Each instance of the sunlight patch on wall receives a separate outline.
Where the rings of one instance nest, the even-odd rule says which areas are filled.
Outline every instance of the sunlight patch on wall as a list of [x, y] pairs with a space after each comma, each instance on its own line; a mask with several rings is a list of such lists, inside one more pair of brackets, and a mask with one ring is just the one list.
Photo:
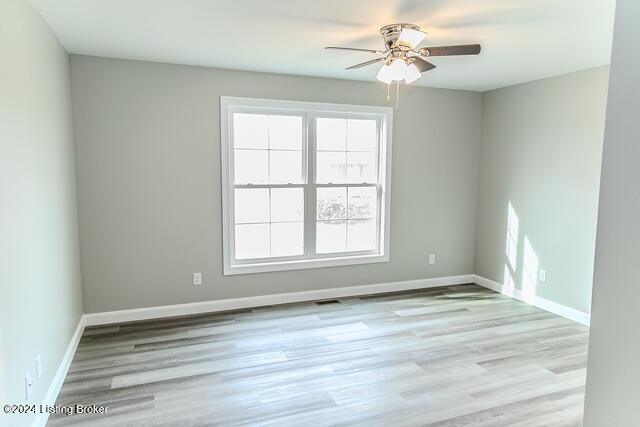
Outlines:
[[503, 287], [502, 292], [512, 297], [516, 286], [515, 285], [514, 275], [516, 271], [518, 258], [518, 245], [519, 219], [510, 201], [508, 204], [508, 209], [505, 251], [507, 261], [504, 267]]
[[506, 255], [512, 271], [515, 271], [517, 263], [518, 243], [519, 223], [519, 219], [510, 201], [508, 207], [506, 242]]
[[522, 282], [522, 289], [523, 295], [526, 301], [533, 301], [536, 295], [536, 291], [538, 271], [539, 262], [538, 257], [531, 244], [529, 238], [525, 235], [523, 250], [524, 250], [523, 257]]
[[509, 296], [513, 296], [514, 291], [515, 287], [515, 283], [512, 275], [508, 266], [509, 265], [505, 265], [504, 272], [503, 284], [502, 293], [503, 293]]

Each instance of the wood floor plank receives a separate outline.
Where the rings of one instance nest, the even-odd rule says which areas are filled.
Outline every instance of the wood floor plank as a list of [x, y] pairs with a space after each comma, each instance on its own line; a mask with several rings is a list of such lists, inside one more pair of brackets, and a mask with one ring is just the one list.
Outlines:
[[56, 403], [108, 406], [106, 415], [51, 415], [48, 425], [143, 426], [265, 425], [460, 426], [573, 426], [581, 424], [586, 366], [588, 328], [478, 286], [474, 284], [341, 299], [331, 304], [304, 303], [86, 328]]

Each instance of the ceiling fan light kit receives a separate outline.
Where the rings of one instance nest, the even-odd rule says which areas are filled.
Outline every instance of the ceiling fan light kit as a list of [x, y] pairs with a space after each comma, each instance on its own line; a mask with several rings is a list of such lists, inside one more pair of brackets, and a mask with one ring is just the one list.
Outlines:
[[413, 63], [408, 64], [401, 60], [393, 60], [389, 65], [385, 64], [382, 66], [377, 75], [378, 80], [388, 84], [394, 81], [399, 81], [404, 80], [408, 84], [416, 80], [421, 77], [421, 73]]
[[420, 30], [419, 26], [412, 24], [402, 23], [384, 26], [380, 30], [386, 49], [382, 51], [371, 49], [340, 47], [327, 47], [325, 49], [359, 51], [381, 55], [377, 58], [345, 68], [351, 70], [382, 62], [384, 62], [377, 75], [377, 79], [389, 85], [395, 81], [399, 85], [400, 81], [404, 80], [406, 84], [412, 83], [421, 77], [422, 73], [437, 67], [421, 57], [441, 56], [478, 55], [482, 47], [478, 44], [430, 47], [417, 48], [419, 44], [424, 40], [427, 34]]

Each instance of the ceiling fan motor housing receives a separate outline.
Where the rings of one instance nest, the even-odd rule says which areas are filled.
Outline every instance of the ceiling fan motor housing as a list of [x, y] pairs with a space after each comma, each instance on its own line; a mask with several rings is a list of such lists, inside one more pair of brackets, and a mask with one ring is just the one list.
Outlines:
[[389, 49], [398, 48], [402, 49], [404, 46], [396, 46], [396, 42], [401, 32], [405, 28], [413, 30], [420, 31], [420, 27], [416, 25], [412, 24], [404, 23], [395, 24], [387, 25], [381, 28], [380, 32], [384, 39], [386, 48]]

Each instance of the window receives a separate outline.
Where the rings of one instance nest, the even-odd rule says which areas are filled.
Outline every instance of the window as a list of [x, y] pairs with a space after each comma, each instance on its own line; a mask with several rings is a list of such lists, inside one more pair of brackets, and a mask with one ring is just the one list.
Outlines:
[[380, 262], [388, 261], [389, 235], [389, 204], [392, 108], [221, 97], [221, 117], [224, 275]]

